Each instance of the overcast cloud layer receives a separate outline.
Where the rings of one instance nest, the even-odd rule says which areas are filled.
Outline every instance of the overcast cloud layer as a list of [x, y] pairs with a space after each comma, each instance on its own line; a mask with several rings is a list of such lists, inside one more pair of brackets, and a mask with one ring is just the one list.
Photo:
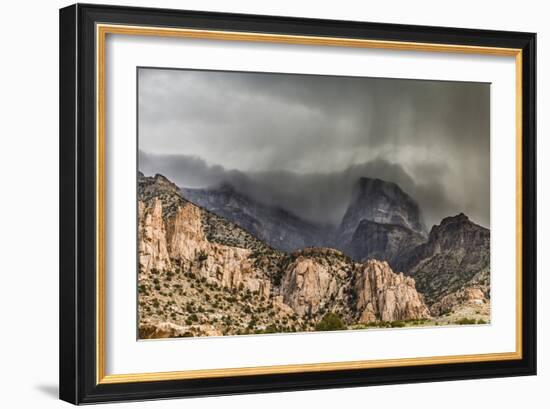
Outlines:
[[265, 203], [281, 206], [309, 220], [327, 223], [339, 223], [347, 205], [353, 183], [361, 176], [376, 177], [397, 183], [420, 204], [428, 228], [440, 222], [441, 218], [463, 212], [479, 224], [489, 226], [490, 165], [489, 160], [489, 84], [363, 78], [152, 69], [139, 69], [139, 168], [146, 174], [162, 173], [183, 187], [203, 187], [229, 182], [245, 193]]

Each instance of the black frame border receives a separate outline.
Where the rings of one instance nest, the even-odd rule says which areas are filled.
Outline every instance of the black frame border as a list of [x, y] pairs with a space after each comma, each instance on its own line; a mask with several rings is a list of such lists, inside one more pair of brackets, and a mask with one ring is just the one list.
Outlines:
[[[60, 32], [60, 268], [60, 398], [73, 404], [183, 397], [301, 390], [528, 375], [536, 375], [536, 33], [496, 31], [282, 17], [146, 8], [76, 4], [60, 10], [59, 28]], [[522, 315], [522, 359], [516, 360], [330, 371], [166, 381], [108, 384], [96, 384], [96, 130], [95, 23], [190, 28], [295, 35], [308, 35], [363, 39], [513, 48], [522, 49], [522, 106], [523, 112], [522, 131]]]

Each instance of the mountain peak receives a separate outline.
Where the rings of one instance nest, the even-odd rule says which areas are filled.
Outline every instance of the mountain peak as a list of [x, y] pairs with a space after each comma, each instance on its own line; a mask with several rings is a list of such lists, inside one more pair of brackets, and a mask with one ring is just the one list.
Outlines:
[[377, 178], [361, 177], [356, 182], [353, 189], [352, 198], [351, 202], [343, 218], [341, 226], [343, 230], [352, 233], [362, 220], [368, 220], [379, 223], [399, 225], [421, 234], [425, 235], [426, 231], [423, 225], [419, 207], [415, 201], [396, 184]]
[[429, 234], [429, 242], [438, 243], [444, 247], [447, 248], [455, 247], [461, 243], [485, 243], [489, 238], [490, 233], [489, 230], [472, 222], [463, 212], [456, 215], [444, 218], [439, 225], [433, 226]]
[[467, 215], [461, 212], [454, 216], [449, 216], [442, 219], [439, 225], [434, 225], [430, 231], [430, 236], [442, 230], [456, 230], [467, 227], [477, 229], [488, 230], [483, 227], [478, 225], [469, 219]]
[[360, 177], [355, 183], [353, 191], [354, 196], [370, 192], [377, 191], [399, 191], [404, 193], [398, 185], [392, 182], [390, 182], [377, 178], [364, 177]]
[[155, 174], [153, 178], [155, 185], [160, 186], [164, 187], [162, 188], [167, 188], [174, 191], [175, 192], [179, 191], [179, 187], [174, 183], [166, 177], [163, 175], [158, 173], [156, 174]]
[[470, 221], [470, 220], [467, 215], [466, 215], [462, 212], [460, 212], [460, 213], [454, 216], [449, 216], [442, 219], [441, 224], [445, 224], [459, 222], [466, 222]]

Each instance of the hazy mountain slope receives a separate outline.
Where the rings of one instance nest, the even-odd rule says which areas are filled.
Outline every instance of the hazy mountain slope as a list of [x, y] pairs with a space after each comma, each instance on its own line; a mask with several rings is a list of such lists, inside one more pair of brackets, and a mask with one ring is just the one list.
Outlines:
[[226, 184], [219, 187], [200, 189], [182, 189], [182, 195], [188, 200], [238, 225], [263, 240], [272, 247], [288, 252], [309, 247], [330, 247], [339, 249], [357, 261], [362, 261], [372, 258], [392, 262], [398, 253], [420, 244], [424, 240], [420, 212], [414, 200], [404, 193], [397, 185], [377, 179], [361, 178], [356, 184], [353, 195], [353, 199], [340, 226], [334, 227], [318, 225], [305, 221], [281, 208], [270, 207], [255, 201]]
[[236, 224], [245, 229], [275, 248], [288, 252], [307, 247], [326, 246], [331, 239], [332, 235], [330, 228], [313, 224], [306, 221], [279, 207], [271, 207], [260, 203], [236, 191], [232, 186], [226, 184], [215, 188], [203, 189], [191, 189], [185, 188], [181, 189], [182, 195], [188, 200]]

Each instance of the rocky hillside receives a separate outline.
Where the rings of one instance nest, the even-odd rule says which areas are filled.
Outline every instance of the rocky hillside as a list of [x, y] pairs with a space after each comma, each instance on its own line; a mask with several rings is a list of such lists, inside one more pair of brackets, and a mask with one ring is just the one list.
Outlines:
[[408, 274], [415, 279], [417, 287], [425, 296], [428, 304], [432, 304], [453, 293], [465, 290], [469, 287], [477, 287], [489, 298], [490, 242], [490, 234], [489, 230], [478, 225], [469, 220], [467, 216], [462, 213], [456, 216], [443, 219], [440, 225], [434, 226], [430, 232], [427, 242], [420, 245], [411, 251], [405, 252], [394, 264], [395, 268]]
[[387, 262], [372, 260], [357, 263], [338, 250], [323, 248], [307, 248], [291, 253], [276, 250], [242, 228], [184, 199], [178, 187], [162, 176], [146, 177], [140, 174], [138, 178], [138, 241], [139, 263], [138, 285], [139, 303], [139, 336], [145, 338], [220, 335], [314, 330], [329, 313], [337, 314], [343, 322], [344, 327], [375, 322], [398, 322], [428, 318], [430, 313], [412, 278], [394, 273]]

